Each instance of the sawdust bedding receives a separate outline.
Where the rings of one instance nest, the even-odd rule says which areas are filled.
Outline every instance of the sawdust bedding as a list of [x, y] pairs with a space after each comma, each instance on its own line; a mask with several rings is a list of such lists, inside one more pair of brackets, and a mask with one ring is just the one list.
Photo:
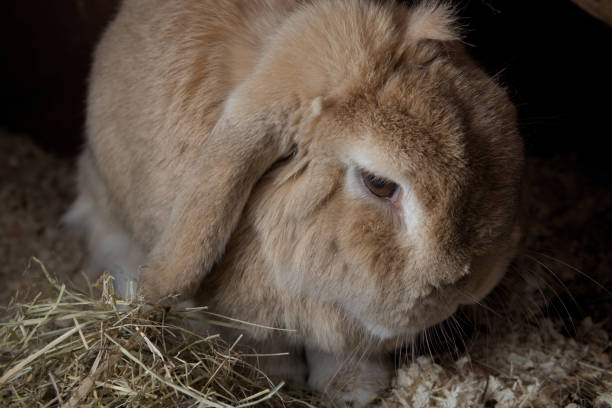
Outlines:
[[[533, 158], [528, 160], [526, 176], [528, 205], [525, 216], [528, 221], [524, 249], [499, 287], [481, 304], [463, 311], [445, 328], [430, 331], [419, 348], [398, 351], [398, 372], [393, 388], [373, 404], [380, 407], [612, 407], [612, 279], [610, 271], [612, 256], [609, 239], [612, 235], [612, 193], [578, 172], [575, 159], [568, 155], [551, 159]], [[69, 287], [77, 274], [84, 257], [83, 245], [62, 229], [59, 219], [73, 197], [73, 168], [71, 160], [58, 158], [42, 151], [27, 138], [3, 132], [0, 136], [0, 301], [5, 306], [17, 290], [23, 298], [52, 290], [30, 258], [35, 256], [43, 261], [48, 269]], [[0, 363], [1, 372], [8, 369], [4, 358]], [[0, 390], [0, 397], [11, 394]], [[278, 404], [290, 405], [286, 400]]]

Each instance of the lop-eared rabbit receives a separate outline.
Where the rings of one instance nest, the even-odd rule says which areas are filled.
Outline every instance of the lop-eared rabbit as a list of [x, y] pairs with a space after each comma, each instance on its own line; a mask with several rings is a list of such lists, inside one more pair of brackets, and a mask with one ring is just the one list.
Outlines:
[[289, 357], [274, 357], [268, 368], [275, 376], [300, 382], [346, 401], [365, 401], [388, 386], [394, 370], [387, 354], [401, 343], [449, 317], [459, 305], [475, 303], [497, 284], [516, 250], [519, 237], [517, 212], [523, 155], [514, 110], [504, 91], [471, 60], [462, 46], [450, 7], [427, 2], [409, 7], [389, 1], [345, 0], [125, 0], [97, 46], [90, 82], [87, 115], [87, 140], [79, 163], [77, 200], [65, 218], [87, 235], [93, 273], [110, 269], [121, 292], [134, 280], [140, 293], [152, 302], [189, 299], [222, 314], [261, 325], [294, 330], [274, 331], [254, 326], [247, 329], [252, 342], [267, 350], [292, 351]]

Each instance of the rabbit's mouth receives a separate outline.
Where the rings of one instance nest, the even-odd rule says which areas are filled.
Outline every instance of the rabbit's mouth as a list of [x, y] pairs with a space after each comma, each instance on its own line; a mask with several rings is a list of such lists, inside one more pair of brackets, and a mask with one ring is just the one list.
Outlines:
[[453, 293], [446, 293], [446, 291], [436, 291], [425, 298], [417, 305], [413, 307], [399, 310], [387, 319], [374, 322], [361, 318], [359, 320], [369, 335], [378, 340], [382, 341], [399, 338], [411, 338], [419, 335], [427, 329], [444, 321], [454, 314], [460, 304], [457, 296]]

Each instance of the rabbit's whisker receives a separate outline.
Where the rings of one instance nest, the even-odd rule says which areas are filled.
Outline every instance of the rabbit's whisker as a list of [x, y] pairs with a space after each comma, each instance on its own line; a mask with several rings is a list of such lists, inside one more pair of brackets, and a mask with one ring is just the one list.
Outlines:
[[608, 290], [606, 287], [586, 273], [575, 267], [559, 259], [549, 255], [542, 253], [534, 251], [529, 251], [535, 254], [546, 258], [558, 263], [568, 268], [582, 276], [586, 278], [591, 282], [597, 286], [611, 296], [612, 296], [612, 291]]

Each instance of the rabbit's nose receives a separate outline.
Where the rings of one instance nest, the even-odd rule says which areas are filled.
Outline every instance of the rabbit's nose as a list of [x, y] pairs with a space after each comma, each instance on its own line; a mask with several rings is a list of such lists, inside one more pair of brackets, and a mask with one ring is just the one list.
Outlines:
[[450, 285], [460, 292], [469, 290], [472, 284], [471, 282], [473, 279], [471, 272], [472, 272], [471, 261], [461, 266], [456, 269], [455, 275], [455, 279]]
[[504, 273], [507, 266], [507, 259], [497, 254], [492, 254], [475, 258], [471, 264], [466, 268], [467, 274], [457, 283], [456, 288], [460, 296], [459, 303], [464, 304], [476, 303], [486, 296], [500, 281]]

